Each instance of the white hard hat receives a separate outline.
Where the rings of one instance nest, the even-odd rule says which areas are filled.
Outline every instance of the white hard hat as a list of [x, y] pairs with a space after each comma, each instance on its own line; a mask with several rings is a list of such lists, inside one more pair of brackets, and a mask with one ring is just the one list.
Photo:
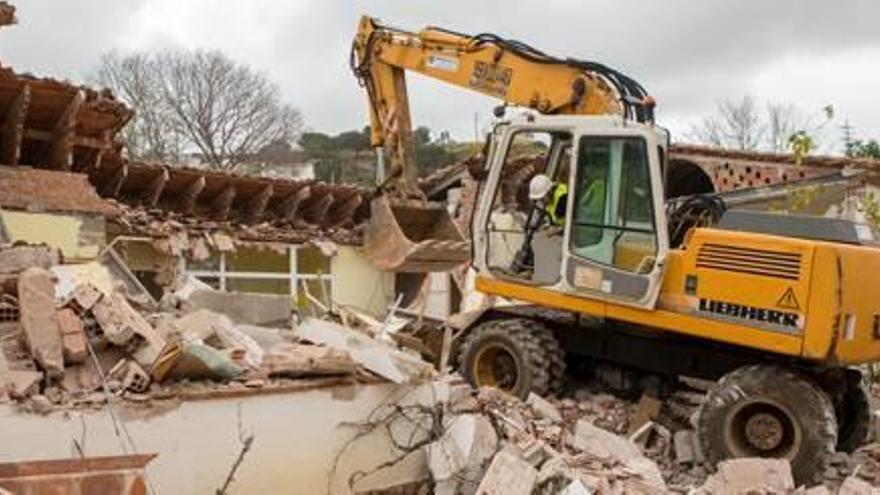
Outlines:
[[533, 201], [541, 200], [549, 193], [553, 186], [551, 179], [547, 176], [543, 174], [537, 174], [530, 180], [529, 187], [529, 198]]

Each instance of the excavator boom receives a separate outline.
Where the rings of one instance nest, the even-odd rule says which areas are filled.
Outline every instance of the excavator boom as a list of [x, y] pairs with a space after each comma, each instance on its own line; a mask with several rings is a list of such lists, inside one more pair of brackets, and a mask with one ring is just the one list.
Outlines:
[[384, 150], [389, 150], [391, 168], [385, 189], [410, 198], [405, 206], [384, 194], [377, 196], [372, 205], [372, 221], [367, 230], [365, 241], [368, 254], [380, 268], [402, 271], [433, 271], [450, 269], [468, 260], [470, 250], [441, 205], [414, 207], [411, 198], [419, 194], [415, 185], [417, 170], [405, 71], [414, 72], [499, 99], [504, 104], [533, 109], [543, 114], [598, 115], [616, 115], [643, 122], [653, 119], [653, 101], [639, 84], [622, 74], [599, 63], [553, 57], [523, 43], [490, 34], [470, 36], [435, 27], [429, 27], [416, 33], [385, 26], [365, 15], [360, 20], [352, 48], [351, 60], [352, 70], [368, 94], [371, 125], [371, 144], [379, 153], [381, 167]]

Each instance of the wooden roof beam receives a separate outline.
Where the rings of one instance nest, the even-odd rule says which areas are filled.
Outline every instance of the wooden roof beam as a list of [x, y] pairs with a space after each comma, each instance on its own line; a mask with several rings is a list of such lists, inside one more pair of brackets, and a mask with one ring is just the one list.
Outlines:
[[54, 129], [48, 159], [48, 163], [51, 168], [65, 170], [71, 170], [73, 162], [73, 151], [75, 134], [76, 128], [77, 116], [85, 100], [85, 91], [79, 90], [75, 94], [58, 120]]
[[156, 175], [144, 189], [141, 196], [142, 202], [146, 207], [151, 208], [155, 207], [158, 203], [167, 183], [170, 179], [170, 175], [167, 169], [162, 168], [160, 172]]
[[228, 218], [231, 207], [237, 194], [235, 186], [231, 184], [227, 186], [211, 200], [211, 207], [210, 207], [213, 217], [218, 220], [224, 220]]
[[353, 217], [356, 210], [363, 203], [363, 198], [361, 194], [353, 194], [350, 198], [337, 207], [333, 207], [332, 218], [328, 227], [333, 228], [340, 227], [351, 221], [353, 224]]
[[267, 184], [262, 190], [251, 199], [246, 207], [245, 216], [245, 220], [249, 223], [257, 223], [261, 221], [264, 215], [268, 203], [274, 192], [274, 188], [271, 184]]
[[204, 176], [200, 175], [190, 184], [182, 194], [179, 200], [178, 207], [179, 211], [184, 214], [193, 214], [199, 196], [206, 186], [206, 180]]
[[122, 163], [116, 170], [108, 181], [102, 186], [101, 191], [102, 196], [107, 197], [117, 197], [128, 175], [128, 164]]
[[31, 98], [31, 86], [25, 83], [21, 88], [13, 103], [4, 117], [2, 132], [2, 145], [0, 145], [0, 158], [3, 164], [12, 165], [17, 165], [21, 154], [21, 147], [24, 131], [24, 126]]
[[311, 195], [310, 186], [304, 186], [288, 196], [280, 202], [280, 203], [275, 209], [275, 214], [279, 216], [282, 221], [287, 222], [292, 222], [295, 218], [298, 212], [300, 205]]

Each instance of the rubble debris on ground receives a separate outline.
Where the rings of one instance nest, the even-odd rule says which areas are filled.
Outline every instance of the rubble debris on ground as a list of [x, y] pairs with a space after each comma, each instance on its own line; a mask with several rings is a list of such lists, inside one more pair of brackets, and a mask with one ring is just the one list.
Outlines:
[[268, 296], [257, 301], [247, 296], [243, 303], [237, 294], [220, 293], [194, 280], [180, 280], [173, 300], [156, 305], [140, 303], [137, 293], [128, 290], [124, 272], [100, 270], [99, 278], [88, 264], [64, 265], [57, 253], [42, 246], [0, 247], [0, 265], [3, 269], [2, 302], [3, 329], [0, 341], [0, 401], [14, 401], [22, 411], [44, 414], [60, 409], [107, 406], [108, 397], [139, 402], [187, 390], [238, 388], [272, 388], [299, 379], [319, 377], [386, 378], [399, 383], [433, 377], [433, 367], [416, 354], [402, 350], [391, 340], [379, 340], [370, 335], [329, 321], [307, 321], [299, 335], [293, 330], [290, 296]]
[[443, 375], [430, 382], [432, 403], [420, 407], [405, 405], [407, 401], [395, 398], [387, 411], [377, 412], [357, 428], [360, 435], [369, 428], [395, 429], [394, 418], [408, 424], [423, 424], [422, 436], [391, 441], [402, 452], [396, 464], [385, 464], [350, 481], [354, 493], [386, 493], [487, 494], [512, 493], [563, 494], [737, 494], [803, 493], [808, 494], [880, 494], [880, 444], [870, 444], [851, 454], [838, 453], [838, 460], [825, 476], [825, 485], [795, 487], [790, 466], [787, 460], [751, 458], [729, 460], [712, 467], [704, 462], [695, 433], [688, 419], [703, 396], [695, 388], [686, 389], [667, 397], [631, 401], [600, 393], [589, 393], [585, 387], [558, 398], [530, 395], [525, 402], [494, 389], [473, 390], [455, 375]]

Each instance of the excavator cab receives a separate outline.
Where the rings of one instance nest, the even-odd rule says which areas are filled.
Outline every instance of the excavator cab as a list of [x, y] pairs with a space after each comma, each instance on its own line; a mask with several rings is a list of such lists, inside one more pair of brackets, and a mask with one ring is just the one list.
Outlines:
[[[669, 249], [663, 200], [661, 163], [666, 152], [666, 135], [652, 126], [611, 117], [543, 116], [530, 114], [495, 126], [492, 139], [496, 142], [487, 161], [487, 178], [474, 217], [473, 232], [475, 265], [482, 274], [521, 284], [550, 288], [561, 293], [606, 301], [612, 300], [648, 309], [654, 308], [659, 291], [665, 260]], [[547, 210], [547, 198], [530, 199], [530, 205], [505, 197], [505, 190], [517, 185], [506, 184], [522, 166], [514, 155], [524, 136], [531, 141], [544, 140], [545, 150], [532, 166], [538, 169], [538, 177], [547, 177], [558, 187], [565, 187], [564, 220], [555, 222], [540, 213]], [[525, 251], [532, 255], [532, 265], [524, 270], [518, 263]]]

